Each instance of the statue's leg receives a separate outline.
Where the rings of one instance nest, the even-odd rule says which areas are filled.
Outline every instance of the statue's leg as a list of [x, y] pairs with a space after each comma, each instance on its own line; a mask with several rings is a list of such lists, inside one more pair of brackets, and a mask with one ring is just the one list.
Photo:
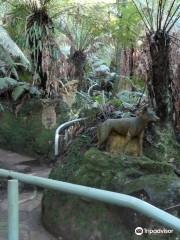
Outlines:
[[98, 128], [97, 132], [98, 142], [97, 147], [99, 147], [107, 140], [109, 135], [110, 135], [111, 129], [106, 125], [104, 124]]
[[139, 137], [139, 156], [143, 155], [143, 143], [144, 135], [144, 131], [142, 131]]
[[101, 139], [100, 134], [100, 127], [98, 127], [97, 130], [97, 137], [98, 141], [97, 144], [97, 148], [99, 148], [101, 144], [100, 143], [100, 137]]
[[131, 139], [131, 135], [129, 131], [126, 136], [125, 142], [123, 148], [123, 153], [125, 153], [126, 149], [126, 148], [128, 144]]

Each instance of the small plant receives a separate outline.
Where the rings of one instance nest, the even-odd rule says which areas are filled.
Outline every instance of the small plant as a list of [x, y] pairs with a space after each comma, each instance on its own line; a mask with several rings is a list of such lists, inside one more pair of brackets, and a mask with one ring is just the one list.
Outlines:
[[115, 99], [115, 98], [111, 100], [108, 102], [116, 108], [118, 108], [122, 106], [123, 105], [123, 101], [119, 99]]

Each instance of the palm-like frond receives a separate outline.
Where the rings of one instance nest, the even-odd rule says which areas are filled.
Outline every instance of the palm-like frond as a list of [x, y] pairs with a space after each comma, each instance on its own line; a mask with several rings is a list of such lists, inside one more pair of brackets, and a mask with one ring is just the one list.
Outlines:
[[19, 7], [20, 6], [24, 6], [27, 12], [33, 12], [39, 10], [46, 9], [50, 15], [56, 16], [61, 12], [66, 10], [66, 8], [69, 9], [70, 5], [74, 5], [73, 4], [71, 0], [60, 0], [62, 1], [56, 0], [10, 0], [6, 2], [6, 0], [3, 0], [1, 1], [5, 3], [5, 5], [10, 7], [10, 9], [14, 8], [15, 9]]
[[14, 57], [15, 57], [19, 58], [24, 66], [29, 67], [30, 65], [30, 63], [26, 56], [25, 56], [21, 50], [17, 45], [11, 38], [5, 29], [1, 26], [0, 27], [0, 44], [3, 48], [4, 49]]
[[16, 67], [16, 65], [13, 59], [9, 53], [0, 45], [0, 76], [9, 76], [13, 75], [17, 80], [18, 78], [18, 74], [15, 67]]
[[116, 17], [111, 19], [110, 24], [110, 28], [112, 32], [114, 39], [119, 41], [119, 45], [120, 44], [124, 47], [130, 47], [133, 45], [135, 45], [136, 41], [140, 35], [143, 29], [142, 27], [141, 20], [137, 11], [133, 4], [130, 2], [125, 5], [119, 4], [118, 9], [118, 13], [119, 11], [122, 15], [122, 17], [118, 18]]
[[132, 0], [138, 11], [146, 27], [149, 32], [161, 31], [169, 33], [180, 18], [180, 5], [179, 1], [175, 0]]
[[18, 82], [14, 79], [7, 77], [3, 78], [0, 78], [0, 92], [1, 94], [6, 91], [12, 88], [17, 85]]
[[87, 48], [92, 41], [94, 37], [92, 36], [90, 26], [87, 25], [85, 21], [80, 23], [81, 22], [75, 21], [77, 20], [73, 17], [72, 16], [68, 17], [62, 16], [60, 24], [60, 29], [63, 34], [70, 40], [71, 44], [75, 49], [79, 50], [83, 50]]
[[63, 14], [61, 14], [59, 27], [61, 32], [70, 40], [71, 44], [76, 50], [83, 51], [94, 44], [96, 42], [100, 35], [105, 32], [106, 24], [106, 20], [108, 13], [107, 9], [103, 9], [102, 12], [100, 6], [97, 7], [99, 8], [83, 6], [79, 4], [79, 5], [74, 6], [74, 8], [68, 11]]

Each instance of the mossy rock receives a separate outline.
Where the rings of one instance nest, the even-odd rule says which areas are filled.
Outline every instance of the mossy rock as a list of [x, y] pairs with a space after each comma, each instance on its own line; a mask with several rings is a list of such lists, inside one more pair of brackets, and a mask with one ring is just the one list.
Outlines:
[[1, 120], [0, 133], [0, 146], [3, 148], [32, 156], [39, 158], [43, 158], [47, 159], [52, 157], [53, 153], [52, 151], [53, 147], [53, 141], [54, 131], [47, 130], [42, 127], [40, 117], [36, 116], [28, 117], [20, 116], [22, 117], [15, 118], [13, 114], [6, 112]]
[[[59, 205], [59, 201], [63, 200], [63, 196], [58, 195], [60, 197], [54, 198], [53, 206], [47, 201], [44, 202], [45, 208], [43, 211], [43, 221], [46, 228], [56, 236], [61, 237], [65, 240], [75, 240], [98, 239], [102, 239], [107, 240], [114, 239], [112, 240], [127, 239], [125, 233], [123, 236], [124, 231], [124, 227], [120, 224], [121, 220], [119, 216], [118, 221], [113, 218], [108, 210], [108, 206], [97, 202], [93, 202], [93, 204], [90, 202], [73, 196], [67, 200], [62, 202], [61, 208]], [[112, 238], [109, 238], [109, 233], [111, 233]], [[51, 211], [47, 211], [48, 208]]]
[[[178, 178], [174, 175], [158, 174], [150, 174], [148, 175], [142, 176], [138, 178], [128, 182], [124, 183], [122, 191], [127, 194], [130, 194], [144, 191], [148, 197], [149, 201], [158, 207], [165, 209], [173, 205], [174, 204], [178, 204], [180, 197], [180, 182]], [[117, 186], [116, 191], [118, 191], [118, 187]]]
[[180, 144], [177, 143], [174, 132], [171, 126], [167, 126], [167, 128], [163, 129], [162, 129], [158, 127], [155, 128], [155, 135], [154, 144], [150, 146], [148, 145], [145, 146], [145, 154], [150, 158], [159, 161], [163, 161], [167, 162], [171, 160], [172, 159], [174, 159], [174, 161], [180, 164], [180, 157], [179, 159], [180, 153]]
[[[64, 163], [57, 166], [51, 171], [50, 178], [54, 179], [108, 190], [127, 194], [135, 196], [139, 198], [145, 198], [145, 200], [160, 207], [167, 208], [177, 203], [180, 192], [179, 180], [173, 171], [173, 167], [165, 161], [159, 161], [151, 159], [147, 156], [137, 157], [108, 154], [90, 146], [91, 139], [87, 136], [83, 135], [74, 140], [67, 153], [66, 158]], [[140, 226], [148, 228], [150, 225], [150, 219], [130, 209], [113, 206], [91, 200], [53, 191], [46, 190], [43, 198], [42, 207], [42, 217], [44, 225], [51, 233], [66, 240], [74, 239], [75, 240], [88, 240], [92, 239], [103, 240], [117, 240], [121, 239], [136, 240], [134, 232], [135, 227]], [[141, 239], [152, 239], [149, 235]], [[173, 235], [170, 239], [175, 239], [175, 235]], [[175, 210], [174, 215], [179, 214]], [[159, 226], [159, 224], [154, 225]]]
[[11, 112], [7, 109], [3, 112], [1, 117], [0, 134], [0, 147], [6, 149], [20, 153], [26, 154], [34, 157], [40, 159], [47, 161], [52, 160], [54, 157], [53, 148], [54, 150], [54, 136], [56, 127], [68, 119], [68, 111], [59, 111], [63, 108], [58, 105], [56, 108], [58, 113], [57, 120], [57, 125], [52, 129], [45, 129], [42, 123], [42, 105], [40, 100], [31, 99], [28, 103], [24, 104], [17, 117]]

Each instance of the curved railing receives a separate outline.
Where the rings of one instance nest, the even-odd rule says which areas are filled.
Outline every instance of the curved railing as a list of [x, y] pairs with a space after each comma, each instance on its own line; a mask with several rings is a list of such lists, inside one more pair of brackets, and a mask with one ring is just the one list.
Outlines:
[[127, 195], [94, 188], [84, 186], [45, 178], [39, 177], [2, 169], [0, 169], [0, 177], [8, 178], [12, 178], [14, 180], [8, 180], [8, 240], [19, 240], [19, 215], [18, 180], [25, 183], [45, 188], [59, 191], [80, 196], [103, 202], [116, 205], [130, 208], [135, 210], [143, 214], [172, 229], [180, 232], [180, 219], [140, 199]]
[[97, 84], [92, 85], [88, 90], [88, 96], [91, 97], [91, 91], [92, 91], [94, 87], [100, 87], [99, 84], [95, 83]]
[[77, 118], [79, 119], [75, 119], [62, 124], [56, 129], [55, 136], [55, 147], [54, 151], [55, 157], [58, 157], [59, 153], [59, 141], [60, 133], [69, 127], [75, 124], [75, 123], [83, 121], [87, 119], [88, 118]]

